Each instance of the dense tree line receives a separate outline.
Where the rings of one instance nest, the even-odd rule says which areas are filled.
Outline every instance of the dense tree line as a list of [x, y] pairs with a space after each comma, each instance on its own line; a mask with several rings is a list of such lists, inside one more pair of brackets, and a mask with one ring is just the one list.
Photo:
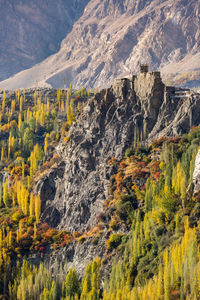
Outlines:
[[[55, 248], [60, 243], [66, 244], [71, 240], [71, 236], [65, 232], [60, 233], [40, 223], [41, 206], [40, 197], [33, 192], [33, 183], [37, 180], [37, 176], [41, 176], [59, 161], [59, 155], [54, 152], [48, 158], [48, 148], [51, 147], [55, 148], [62, 137], [63, 143], [67, 142], [67, 133], [68, 129], [75, 119], [75, 116], [81, 108], [89, 94], [84, 87], [79, 91], [74, 92], [71, 87], [66, 90], [58, 89], [50, 98], [44, 97], [43, 92], [36, 90], [33, 95], [26, 98], [27, 93], [25, 90], [12, 93], [1, 91], [0, 110], [0, 152], [1, 156], [0, 167], [1, 176], [0, 187], [0, 294], [6, 291], [10, 275], [12, 260], [16, 260], [26, 254], [35, 251], [39, 251], [42, 253], [49, 243], [54, 243]], [[25, 299], [23, 287], [21, 291], [18, 291], [19, 299]], [[44, 299], [46, 299], [45, 293], [44, 289]], [[14, 295], [14, 300], [18, 296]]]
[[[89, 94], [84, 88], [74, 94], [71, 87], [66, 91], [58, 90], [54, 99], [44, 99], [35, 92], [32, 103], [28, 103], [25, 98], [25, 93], [17, 91], [15, 99], [7, 99], [3, 92], [0, 117], [1, 123], [1, 133], [4, 138], [0, 141], [2, 170], [6, 175], [0, 186], [0, 281], [1, 293], [7, 293], [10, 299], [31, 299], [96, 300], [100, 299], [135, 300], [155, 299], [160, 300], [181, 299], [185, 300], [199, 299], [200, 291], [200, 234], [199, 219], [200, 203], [200, 192], [194, 196], [192, 178], [195, 160], [200, 144], [200, 127], [193, 128], [189, 134], [174, 138], [160, 138], [147, 147], [145, 123], [142, 130], [135, 128], [133, 145], [126, 152], [121, 162], [112, 157], [107, 164], [113, 169], [108, 198], [104, 204], [104, 211], [97, 217], [97, 226], [82, 234], [77, 232], [71, 233], [64, 231], [60, 232], [40, 222], [41, 203], [39, 197], [32, 192], [32, 184], [38, 175], [38, 169], [43, 172], [51, 166], [51, 160], [55, 163], [55, 156], [45, 163], [45, 156], [50, 145], [56, 145], [61, 138], [63, 143], [67, 142], [67, 132], [82, 104], [83, 98]], [[38, 266], [30, 265], [26, 260], [27, 255], [35, 253], [45, 256], [45, 249], [55, 250], [62, 246], [68, 246], [71, 242], [82, 243], [89, 237], [95, 246], [104, 233], [107, 237], [105, 254], [101, 259], [97, 257], [87, 265], [82, 279], [75, 269], [68, 269], [67, 262], [55, 263], [53, 269], [42, 263]], [[57, 121], [60, 113], [66, 115], [66, 121], [61, 124]], [[107, 263], [113, 257], [111, 272], [106, 273]], [[79, 102], [75, 103], [78, 95]]]

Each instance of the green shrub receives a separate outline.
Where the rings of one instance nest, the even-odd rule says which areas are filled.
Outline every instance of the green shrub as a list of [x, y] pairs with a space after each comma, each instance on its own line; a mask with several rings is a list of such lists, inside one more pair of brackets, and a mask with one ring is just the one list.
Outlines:
[[107, 249], [111, 250], [112, 249], [116, 248], [121, 244], [123, 236], [123, 234], [112, 234], [107, 241]]
[[133, 155], [134, 154], [134, 150], [132, 148], [128, 148], [125, 152], [125, 157], [127, 158]]

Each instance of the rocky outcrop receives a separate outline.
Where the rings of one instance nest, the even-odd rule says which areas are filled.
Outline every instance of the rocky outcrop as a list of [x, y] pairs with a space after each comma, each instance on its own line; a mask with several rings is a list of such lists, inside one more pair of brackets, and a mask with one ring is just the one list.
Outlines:
[[191, 94], [187, 97], [183, 98], [174, 97], [170, 98], [167, 102], [163, 102], [160, 108], [156, 124], [155, 125], [149, 136], [149, 139], [152, 140], [158, 137], [165, 136], [174, 136], [181, 135], [189, 131], [192, 127], [200, 124], [200, 95]]
[[[78, 119], [72, 126], [69, 132], [69, 140], [63, 150], [58, 150], [66, 165], [62, 180], [61, 186], [56, 191], [54, 199], [51, 203], [46, 199], [47, 206], [43, 211], [42, 218], [46, 220], [45, 216], [47, 210], [53, 207], [60, 211], [61, 219], [59, 226], [71, 231], [84, 231], [96, 224], [96, 218], [102, 209], [104, 200], [106, 199], [111, 171], [106, 162], [113, 157], [121, 158], [126, 148], [130, 146], [133, 139], [134, 125], [137, 120], [137, 115], [134, 114], [134, 109], [139, 111], [137, 101], [132, 89], [130, 88], [131, 82], [127, 80], [123, 88], [121, 85], [121, 95], [115, 94], [116, 85], [112, 88], [102, 91], [94, 97], [90, 99], [84, 107]], [[38, 182], [37, 190], [39, 190], [42, 199], [43, 185], [47, 186], [44, 179], [44, 184]], [[55, 181], [57, 180], [55, 173]]]
[[[94, 241], [92, 237], [86, 239], [85, 241], [81, 242], [73, 242], [64, 248], [59, 250], [57, 253], [51, 253], [49, 264], [53, 269], [55, 265], [58, 261], [61, 266], [67, 259], [67, 268], [75, 268], [80, 277], [82, 277], [84, 273], [86, 265], [97, 257], [102, 257], [105, 255], [106, 251], [106, 239], [108, 239], [108, 236], [102, 235], [98, 240], [98, 242], [94, 243]], [[105, 269], [102, 271], [105, 273], [107, 272], [107, 268], [111, 270], [111, 267], [113, 258], [111, 256], [110, 261], [106, 261]]]
[[[108, 194], [110, 180], [113, 170], [106, 162], [113, 157], [119, 159], [123, 157], [126, 149], [132, 144], [135, 134], [140, 137], [145, 124], [148, 142], [165, 134], [172, 136], [188, 132], [192, 125], [200, 125], [200, 95], [190, 95], [186, 97], [176, 97], [174, 88], [166, 88], [157, 72], [140, 74], [130, 79], [116, 79], [111, 87], [103, 90], [88, 100], [74, 123], [69, 130], [69, 139], [67, 143], [58, 145], [57, 150], [62, 159], [57, 168], [51, 169], [49, 173], [37, 183], [35, 191], [40, 194], [42, 202], [42, 220], [55, 227], [73, 232], [75, 231], [84, 232], [97, 224], [98, 216], [103, 210], [103, 204]], [[81, 277], [84, 269], [88, 262], [97, 256], [102, 257], [106, 250], [106, 231], [102, 231], [97, 244], [93, 244], [92, 237], [78, 243], [74, 242], [56, 254], [56, 259], [63, 261], [68, 260], [68, 267], [75, 267]], [[53, 254], [50, 264], [54, 265], [55, 258]]]
[[51, 204], [54, 202], [55, 198], [62, 199], [63, 185], [62, 183], [65, 170], [65, 162], [63, 161], [55, 168], [51, 169], [51, 170], [48, 175], [42, 178], [37, 184], [35, 191], [36, 193], [40, 193], [41, 201], [41, 209], [43, 212], [42, 218], [41, 219], [55, 227], [59, 225], [61, 221], [61, 216], [60, 209], [58, 209], [53, 205]]
[[58, 167], [54, 169], [38, 183], [36, 189], [40, 194], [42, 201], [42, 220], [47, 222], [52, 226], [57, 226], [72, 231], [77, 231], [84, 232], [96, 224], [97, 216], [103, 209], [103, 204], [108, 194], [109, 181], [112, 174], [112, 170], [106, 162], [113, 157], [120, 159], [122, 158], [126, 149], [132, 144], [135, 133], [139, 137], [145, 125], [149, 141], [163, 135], [176, 135], [189, 131], [190, 127], [200, 123], [200, 103], [198, 95], [191, 95], [185, 98], [179, 98], [172, 95], [167, 97], [165, 92], [166, 88], [163, 83], [158, 72], [140, 74], [132, 79], [117, 79], [109, 89], [103, 90], [90, 99], [85, 105], [77, 120], [71, 127], [69, 133], [69, 139], [66, 145], [59, 145], [57, 150], [62, 157], [63, 162]]

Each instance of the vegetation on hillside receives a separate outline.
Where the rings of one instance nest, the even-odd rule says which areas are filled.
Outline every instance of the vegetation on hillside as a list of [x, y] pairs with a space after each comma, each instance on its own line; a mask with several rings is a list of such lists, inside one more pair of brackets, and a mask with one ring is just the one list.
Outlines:
[[39, 176], [43, 176], [51, 167], [55, 167], [61, 160], [56, 148], [61, 138], [64, 144], [68, 141], [67, 131], [75, 119], [76, 114], [78, 113], [90, 93], [83, 88], [79, 91], [74, 92], [71, 87], [66, 90], [59, 89], [49, 93], [49, 97], [44, 96], [45, 90], [7, 92], [3, 91], [0, 95], [0, 153], [1, 157], [0, 164], [0, 270], [0, 294], [6, 291], [12, 263], [16, 260], [38, 252], [42, 255], [49, 248], [49, 244], [54, 250], [59, 246], [67, 245], [74, 237], [68, 232], [64, 231], [60, 232], [40, 222], [41, 205], [40, 196], [34, 193], [33, 187]]
[[[200, 146], [200, 127], [193, 128], [189, 134], [174, 138], [162, 138], [147, 146], [145, 142], [135, 136], [133, 146], [127, 150], [123, 159], [119, 162], [113, 157], [107, 162], [112, 170], [113, 176], [111, 177], [109, 195], [104, 204], [104, 210], [98, 217], [96, 227], [82, 234], [55, 230], [40, 222], [40, 198], [34, 194], [31, 187], [37, 174], [37, 169], [44, 170], [48, 169], [48, 163], [55, 158], [52, 154], [46, 163], [44, 158], [50, 145], [56, 146], [60, 138], [61, 129], [63, 142], [67, 142], [67, 131], [75, 116], [75, 111], [80, 105], [70, 105], [70, 88], [67, 96], [61, 89], [57, 93], [54, 100], [44, 103], [37, 95], [34, 103], [29, 104], [25, 101], [25, 97], [16, 95], [14, 115], [11, 114], [11, 107], [8, 100], [2, 101], [2, 111], [4, 107], [1, 127], [3, 134], [1, 147], [2, 159], [2, 171], [5, 179], [1, 191], [0, 226], [0, 283], [1, 293], [8, 294], [10, 299], [41, 299], [86, 300], [111, 299], [141, 300], [152, 299], [159, 300], [182, 299], [199, 299], [200, 295], [200, 226], [199, 222], [200, 210], [200, 192], [194, 196], [192, 178], [195, 158]], [[91, 238], [95, 248], [102, 236], [107, 237], [104, 255], [101, 259], [97, 257], [87, 265], [83, 278], [79, 278], [75, 270], [67, 268], [67, 263], [61, 266], [58, 261], [52, 270], [48, 264], [41, 263], [38, 267], [28, 263], [28, 257], [36, 253], [41, 257], [49, 255], [60, 246], [66, 246], [72, 241], [83, 243], [87, 238]], [[27, 143], [25, 133], [28, 127], [34, 137]], [[58, 122], [60, 112], [67, 116], [65, 123]], [[104, 271], [112, 261], [112, 273]], [[14, 120], [16, 122], [15, 131], [11, 130]], [[79, 97], [80, 104], [86, 96], [83, 95]], [[5, 125], [10, 128], [6, 134]]]

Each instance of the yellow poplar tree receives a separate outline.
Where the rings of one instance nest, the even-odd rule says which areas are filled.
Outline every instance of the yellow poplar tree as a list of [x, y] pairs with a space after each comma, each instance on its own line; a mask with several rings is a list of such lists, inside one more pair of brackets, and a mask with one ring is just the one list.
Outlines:
[[34, 198], [32, 193], [31, 192], [30, 198], [30, 202], [29, 209], [30, 217], [34, 217], [34, 212], [35, 208], [34, 207]]
[[41, 204], [40, 197], [39, 196], [35, 196], [35, 211], [36, 223], [39, 223], [39, 221], [41, 210]]
[[23, 97], [21, 95], [20, 100], [20, 113], [22, 113], [23, 109]]

